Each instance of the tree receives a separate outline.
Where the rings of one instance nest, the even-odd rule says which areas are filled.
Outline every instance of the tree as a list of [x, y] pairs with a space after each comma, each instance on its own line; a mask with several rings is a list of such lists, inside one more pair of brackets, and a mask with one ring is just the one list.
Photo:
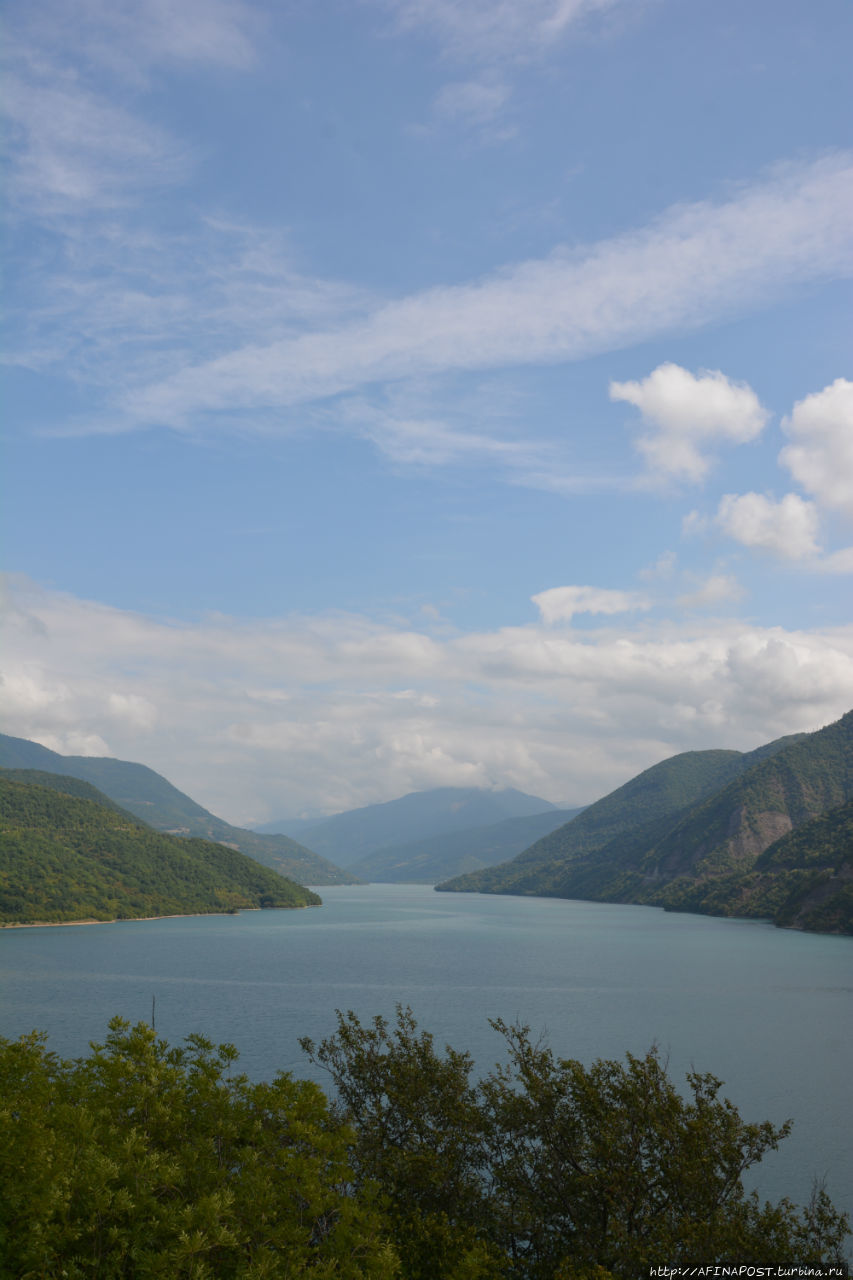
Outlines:
[[[442, 1259], [455, 1240], [459, 1256], [479, 1257], [482, 1269], [469, 1274], [551, 1280], [613, 1273], [621, 1277], [648, 1275], [650, 1264], [816, 1264], [840, 1257], [847, 1222], [820, 1190], [801, 1213], [785, 1199], [775, 1207], [744, 1191], [742, 1175], [785, 1137], [790, 1127], [745, 1123], [731, 1103], [719, 1097], [721, 1082], [711, 1075], [689, 1074], [687, 1100], [674, 1087], [656, 1051], [621, 1062], [600, 1060], [588, 1068], [576, 1060], [555, 1058], [548, 1046], [531, 1041], [528, 1028], [493, 1023], [507, 1043], [507, 1061], [473, 1085], [471, 1059], [450, 1049], [438, 1055], [430, 1035], [418, 1032], [411, 1010], [399, 1008], [395, 1027], [378, 1017], [365, 1028], [352, 1013], [338, 1015], [338, 1032], [317, 1046], [305, 1040], [302, 1047], [333, 1075], [341, 1114], [354, 1124], [356, 1180], [376, 1181], [384, 1191], [407, 1277], [429, 1280], [447, 1275]], [[435, 1238], [443, 1253], [430, 1253], [430, 1239], [413, 1239], [411, 1224], [419, 1219], [442, 1224]]]
[[383, 1206], [390, 1219], [407, 1280], [470, 1280], [501, 1275], [502, 1254], [492, 1243], [490, 1226], [491, 1207], [482, 1190], [488, 1175], [482, 1116], [476, 1088], [469, 1081], [474, 1063], [469, 1054], [448, 1048], [439, 1056], [430, 1033], [419, 1031], [411, 1010], [399, 1008], [393, 1033], [384, 1017], [376, 1017], [364, 1027], [354, 1013], [338, 1014], [337, 1034], [316, 1046], [308, 1037], [299, 1041], [305, 1053], [330, 1072], [338, 1091], [338, 1116], [352, 1125], [357, 1136], [351, 1158], [358, 1188], [376, 1182], [384, 1192]]
[[333, 1074], [339, 1099], [331, 1108], [318, 1086], [283, 1073], [260, 1085], [235, 1072], [236, 1051], [195, 1036], [172, 1048], [149, 1027], [113, 1020], [107, 1040], [78, 1061], [61, 1061], [38, 1034], [0, 1043], [0, 1280], [120, 1280], [609, 1280], [647, 1276], [649, 1265], [813, 1265], [839, 1260], [847, 1224], [822, 1191], [800, 1212], [786, 1200], [772, 1206], [744, 1193], [742, 1174], [785, 1136], [788, 1127], [745, 1123], [711, 1076], [691, 1073], [685, 1098], [674, 1087], [657, 1053], [584, 1065], [555, 1055], [524, 1028], [494, 1023], [506, 1040], [507, 1060], [477, 1082], [469, 1054], [437, 1048], [406, 1008], [393, 1025], [378, 1017], [365, 1027], [353, 1013], [338, 1015], [337, 1033], [306, 1051]]
[[317, 1280], [391, 1280], [400, 1273], [369, 1190], [357, 1198], [348, 1193], [351, 1175], [346, 1155], [353, 1136], [332, 1117], [321, 1089], [281, 1073], [270, 1084], [254, 1084], [231, 1071], [237, 1051], [191, 1035], [183, 1048], [171, 1048], [143, 1023], [135, 1027], [115, 1018], [105, 1045], [94, 1045], [89, 1058], [65, 1063], [49, 1052], [38, 1035], [0, 1044], [0, 1276], [12, 1278], [54, 1276], [111, 1280], [115, 1277], [209, 1280], [313, 1277]]

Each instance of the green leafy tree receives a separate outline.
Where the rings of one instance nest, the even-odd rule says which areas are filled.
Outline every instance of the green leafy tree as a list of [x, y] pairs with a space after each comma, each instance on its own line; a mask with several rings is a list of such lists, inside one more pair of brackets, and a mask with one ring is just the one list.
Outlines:
[[[507, 1044], [508, 1060], [474, 1085], [471, 1059], [450, 1049], [438, 1055], [430, 1036], [418, 1031], [410, 1009], [399, 1009], [395, 1027], [378, 1017], [366, 1027], [351, 1013], [338, 1016], [338, 1032], [317, 1046], [304, 1040], [304, 1049], [333, 1075], [342, 1114], [354, 1124], [357, 1185], [374, 1181], [383, 1188], [407, 1278], [422, 1280], [458, 1274], [513, 1276], [530, 1280], [566, 1280], [612, 1273], [620, 1277], [647, 1276], [650, 1264], [741, 1263], [813, 1264], [839, 1258], [848, 1223], [820, 1190], [803, 1212], [786, 1201], [766, 1205], [744, 1191], [743, 1174], [784, 1138], [789, 1127], [745, 1123], [731, 1103], [718, 1097], [722, 1082], [709, 1075], [689, 1074], [686, 1100], [673, 1085], [657, 1053], [585, 1066], [578, 1061], [557, 1059], [546, 1045], [531, 1042], [528, 1029], [494, 1022]], [[482, 1270], [453, 1272], [446, 1260], [452, 1251], [469, 1266], [476, 1257]], [[425, 1238], [411, 1231], [418, 1218], [430, 1226]]]
[[443, 1056], [436, 1052], [431, 1034], [419, 1030], [410, 1009], [400, 1009], [394, 1029], [380, 1016], [364, 1027], [354, 1013], [338, 1014], [338, 1033], [317, 1046], [307, 1037], [299, 1042], [312, 1059], [330, 1072], [338, 1091], [339, 1116], [352, 1124], [356, 1137], [352, 1155], [357, 1187], [379, 1183], [407, 1280], [469, 1280], [502, 1275], [503, 1253], [491, 1242], [491, 1207], [483, 1189], [488, 1176], [482, 1114], [476, 1089], [470, 1080], [473, 1062], [469, 1054], [447, 1048]]
[[357, 1198], [349, 1193], [351, 1175], [346, 1154], [353, 1136], [331, 1116], [324, 1094], [315, 1085], [281, 1074], [270, 1084], [255, 1084], [231, 1071], [237, 1052], [193, 1035], [183, 1048], [171, 1048], [142, 1023], [134, 1028], [116, 1018], [105, 1043], [79, 1062], [61, 1062], [38, 1035], [0, 1044], [0, 1273], [13, 1280], [47, 1277], [112, 1279], [116, 1277], [207, 1280], [314, 1277], [318, 1280], [391, 1280], [399, 1274], [394, 1251], [383, 1239], [383, 1225], [368, 1188]]

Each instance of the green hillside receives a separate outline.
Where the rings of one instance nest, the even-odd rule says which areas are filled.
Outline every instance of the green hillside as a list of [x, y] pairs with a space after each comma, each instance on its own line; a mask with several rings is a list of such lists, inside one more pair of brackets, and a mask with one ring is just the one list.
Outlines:
[[355, 882], [355, 877], [285, 835], [262, 835], [228, 824], [199, 805], [156, 772], [144, 765], [111, 758], [64, 756], [27, 740], [0, 735], [0, 766], [9, 769], [33, 769], [75, 777], [91, 784], [123, 808], [159, 831], [178, 836], [193, 836], [224, 844], [243, 853], [301, 884], [323, 885]]
[[585, 856], [603, 848], [618, 837], [625, 837], [641, 828], [656, 828], [655, 824], [685, 810], [689, 805], [719, 789], [742, 769], [745, 757], [737, 751], [711, 750], [683, 753], [653, 766], [583, 811], [569, 822], [536, 842], [509, 863], [459, 878], [438, 886], [442, 890], [508, 893], [558, 893], [557, 881], [564, 870]]
[[25, 769], [0, 769], [0, 779], [10, 782], [14, 782], [43, 787], [72, 797], [91, 800], [112, 811], [121, 815], [129, 822], [135, 822], [140, 828], [147, 828], [147, 824], [136, 818], [91, 784], [75, 777], [34, 769]]
[[[848, 802], [853, 798], [853, 712], [816, 733], [780, 739], [752, 753], [690, 753], [655, 766], [507, 864], [437, 886], [442, 889], [526, 894], [657, 905], [668, 909], [774, 919], [778, 924], [831, 932], [850, 932], [853, 896]], [[667, 809], [690, 786], [706, 790], [691, 803]]]
[[211, 842], [171, 837], [146, 828], [139, 820], [91, 797], [66, 793], [81, 784], [70, 778], [64, 786], [42, 786], [16, 780], [0, 773], [0, 923], [15, 923], [126, 919], [164, 915], [218, 912], [261, 907], [290, 908], [321, 904], [318, 896], [238, 852]]
[[578, 809], [551, 809], [539, 814], [507, 818], [499, 822], [416, 840], [382, 849], [354, 864], [353, 871], [366, 881], [434, 884], [440, 880], [497, 864], [516, 855], [542, 836], [563, 825], [582, 810]]

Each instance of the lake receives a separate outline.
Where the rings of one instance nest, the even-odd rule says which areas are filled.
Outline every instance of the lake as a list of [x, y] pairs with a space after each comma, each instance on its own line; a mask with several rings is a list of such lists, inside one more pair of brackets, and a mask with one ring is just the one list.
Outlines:
[[334, 1009], [354, 1009], [362, 1018], [393, 1014], [396, 1002], [410, 1004], [421, 1026], [432, 1031], [439, 1042], [470, 1050], [484, 1070], [501, 1056], [501, 1042], [487, 1019], [520, 1020], [546, 1035], [557, 1053], [583, 1060], [643, 1053], [655, 1042], [668, 1057], [671, 1075], [681, 1083], [686, 1070], [710, 1071], [725, 1080], [725, 1091], [747, 1120], [796, 1120], [793, 1135], [763, 1162], [753, 1183], [770, 1198], [807, 1199], [814, 1176], [823, 1177], [837, 1206], [853, 1207], [853, 939], [791, 933], [763, 923], [666, 913], [653, 908], [543, 899], [440, 894], [425, 886], [375, 884], [322, 888], [323, 908], [74, 927], [0, 930], [0, 1034], [14, 1036], [37, 1027], [50, 1033], [50, 1046], [67, 1057], [83, 1054], [89, 1041], [103, 1039], [110, 1016], [149, 1021], [155, 996], [157, 1032], [176, 1042], [192, 1031], [238, 1046], [244, 1071], [259, 1079], [283, 1069], [313, 1075], [297, 1044], [302, 1034], [318, 1039], [334, 1030]]

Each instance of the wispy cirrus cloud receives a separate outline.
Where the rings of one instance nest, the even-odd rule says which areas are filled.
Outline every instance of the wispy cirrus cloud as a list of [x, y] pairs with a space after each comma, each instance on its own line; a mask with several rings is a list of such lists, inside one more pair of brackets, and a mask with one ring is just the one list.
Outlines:
[[437, 38], [445, 52], [457, 58], [480, 62], [515, 60], [540, 53], [562, 40], [571, 29], [592, 16], [613, 8], [624, 0], [378, 0], [382, 7], [391, 12], [400, 28], [426, 31]]
[[475, 283], [437, 288], [373, 308], [360, 320], [270, 343], [256, 342], [191, 366], [139, 392], [118, 407], [129, 422], [181, 426], [206, 414], [238, 409], [243, 414], [335, 396], [369, 384], [445, 372], [574, 360], [627, 346], [679, 328], [692, 328], [762, 305], [802, 282], [853, 272], [853, 157], [841, 155], [786, 169], [720, 203], [709, 202], [674, 208], [648, 227], [606, 241], [514, 265]]
[[[15, 336], [6, 353], [6, 362], [46, 371], [66, 365], [80, 382], [116, 397], [133, 388], [172, 375], [204, 353], [211, 359], [238, 341], [252, 341], [260, 331], [283, 338], [362, 312], [375, 301], [369, 293], [345, 282], [309, 276], [300, 270], [288, 236], [279, 231], [210, 216], [182, 232], [149, 231], [108, 215], [98, 222], [96, 235], [87, 223], [64, 226], [61, 264], [48, 273], [38, 263], [26, 283], [30, 307], [12, 315]], [[106, 422], [96, 418], [64, 425], [67, 431], [123, 429], [112, 407], [105, 411]]]
[[481, 79], [447, 84], [441, 89], [434, 104], [437, 115], [451, 121], [460, 120], [465, 123], [479, 125], [490, 122], [501, 111], [507, 100], [509, 91], [506, 85], [499, 81]]
[[37, 0], [7, 6], [4, 52], [4, 103], [10, 171], [9, 194], [13, 209], [42, 218], [75, 217], [125, 205], [144, 190], [181, 180], [192, 160], [187, 148], [164, 129], [149, 123], [138, 108], [152, 69], [164, 63], [192, 62], [246, 71], [254, 61], [253, 33], [259, 21], [251, 9], [235, 0], [188, 0], [177, 6], [159, 0], [117, 1], [83, 0], [72, 6], [57, 0]]
[[45, 216], [85, 214], [122, 205], [140, 191], [179, 179], [187, 163], [186, 151], [165, 132], [136, 117], [132, 112], [81, 83], [75, 74], [41, 62], [27, 74], [7, 73], [4, 84], [4, 101], [10, 137], [12, 160], [11, 194], [14, 207]]

